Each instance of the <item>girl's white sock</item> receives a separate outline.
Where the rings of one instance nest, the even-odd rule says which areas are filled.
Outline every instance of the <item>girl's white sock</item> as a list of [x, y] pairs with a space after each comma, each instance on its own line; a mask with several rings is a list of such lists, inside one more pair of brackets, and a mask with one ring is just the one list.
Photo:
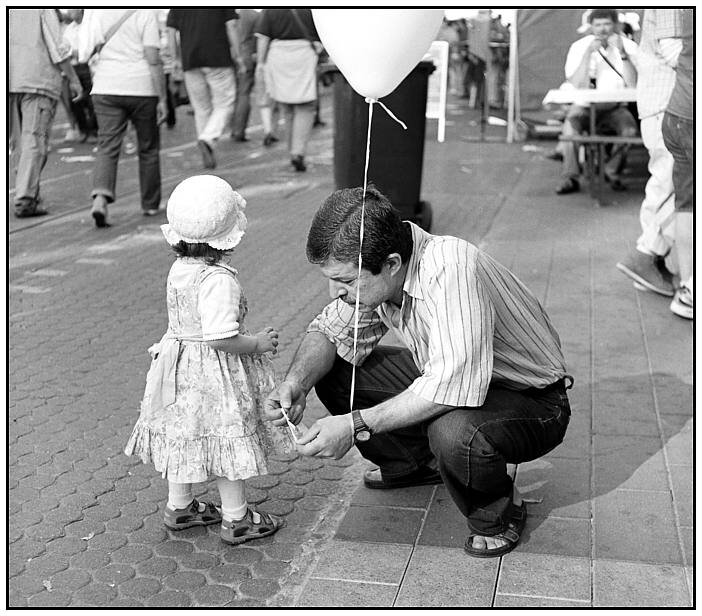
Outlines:
[[193, 502], [192, 484], [188, 483], [175, 483], [169, 481], [169, 492], [167, 505], [172, 509], [185, 509]]
[[245, 485], [243, 480], [230, 480], [224, 477], [221, 477], [217, 479], [217, 484], [220, 495], [222, 506], [222, 518], [228, 522], [238, 521], [244, 518], [246, 514], [248, 506], [245, 496]]

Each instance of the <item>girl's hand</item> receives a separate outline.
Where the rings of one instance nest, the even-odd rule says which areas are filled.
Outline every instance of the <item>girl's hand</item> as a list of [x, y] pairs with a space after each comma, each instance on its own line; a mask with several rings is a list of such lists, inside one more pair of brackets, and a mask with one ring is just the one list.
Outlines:
[[254, 336], [257, 342], [257, 352], [260, 353], [271, 352], [275, 355], [277, 351], [277, 347], [279, 343], [278, 339], [279, 335], [273, 328], [269, 326]]

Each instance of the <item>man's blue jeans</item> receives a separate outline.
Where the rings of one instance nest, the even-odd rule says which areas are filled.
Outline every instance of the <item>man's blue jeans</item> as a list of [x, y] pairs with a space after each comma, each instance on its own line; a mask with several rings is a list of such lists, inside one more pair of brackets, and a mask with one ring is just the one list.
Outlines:
[[666, 112], [663, 121], [662, 130], [665, 145], [672, 155], [674, 160], [673, 171], [673, 182], [675, 190], [675, 212], [694, 212], [694, 186], [693, 179], [695, 175], [693, 167], [694, 153], [693, 141], [694, 127], [694, 122]]
[[104, 195], [110, 203], [116, 199], [116, 186], [118, 163], [123, 139], [126, 132], [129, 120], [131, 120], [137, 134], [139, 165], [139, 176], [141, 195], [141, 205], [143, 210], [158, 209], [161, 201], [160, 144], [160, 131], [157, 122], [157, 97], [105, 95], [93, 95], [92, 99], [98, 122], [98, 149], [93, 179], [93, 188], [91, 196]]
[[[386, 433], [374, 434], [368, 442], [356, 444], [362, 455], [379, 466], [384, 479], [400, 477], [417, 470], [435, 457], [438, 462], [438, 468], [451, 497], [466, 518], [471, 531], [488, 537], [505, 531], [511, 517], [513, 484], [507, 470], [507, 463], [516, 464], [536, 459], [551, 451], [562, 442], [570, 419], [570, 407], [563, 383], [543, 391], [532, 389], [518, 392], [491, 385], [483, 406], [457, 408], [419, 424]], [[404, 391], [420, 374], [406, 348], [379, 346], [356, 371], [354, 407], [360, 409], [371, 407]], [[316, 386], [316, 394], [333, 416], [349, 412], [352, 365], [337, 356], [334, 366]]]

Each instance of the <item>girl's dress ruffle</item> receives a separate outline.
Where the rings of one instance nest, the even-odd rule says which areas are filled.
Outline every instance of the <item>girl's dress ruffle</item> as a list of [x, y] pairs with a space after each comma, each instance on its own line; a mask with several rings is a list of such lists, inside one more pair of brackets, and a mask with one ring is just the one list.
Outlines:
[[226, 477], [231, 480], [243, 479], [268, 474], [267, 457], [273, 453], [287, 453], [295, 450], [294, 444], [289, 434], [267, 422], [253, 435], [234, 438], [211, 436], [185, 440], [181, 438], [169, 440], [168, 435], [149, 429], [140, 419], [135, 426], [131, 436], [125, 448], [125, 455], [138, 455], [143, 462], [152, 464], [167, 480], [177, 483], [198, 483], [207, 481], [210, 476]]

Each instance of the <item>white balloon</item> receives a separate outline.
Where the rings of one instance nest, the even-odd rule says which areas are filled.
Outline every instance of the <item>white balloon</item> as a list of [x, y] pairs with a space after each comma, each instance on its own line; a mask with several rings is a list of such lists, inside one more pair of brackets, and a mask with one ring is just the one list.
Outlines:
[[312, 9], [313, 18], [322, 43], [333, 61], [355, 91], [365, 97], [378, 99], [391, 93], [417, 65], [421, 61], [438, 33], [444, 13], [443, 9]]

